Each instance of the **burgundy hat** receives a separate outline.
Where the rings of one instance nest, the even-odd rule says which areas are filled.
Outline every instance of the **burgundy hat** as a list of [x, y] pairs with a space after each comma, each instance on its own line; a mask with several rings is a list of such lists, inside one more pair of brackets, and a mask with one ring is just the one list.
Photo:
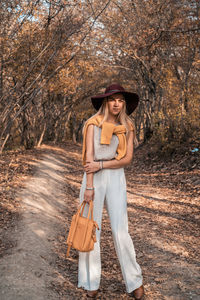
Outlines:
[[107, 97], [117, 93], [119, 93], [123, 94], [126, 102], [126, 106], [127, 114], [130, 115], [136, 108], [138, 104], [139, 100], [139, 96], [135, 93], [125, 91], [125, 89], [121, 86], [117, 84], [113, 84], [109, 86], [106, 89], [104, 94], [100, 94], [96, 96], [91, 97], [92, 103], [95, 109], [98, 110], [101, 106], [105, 97]]

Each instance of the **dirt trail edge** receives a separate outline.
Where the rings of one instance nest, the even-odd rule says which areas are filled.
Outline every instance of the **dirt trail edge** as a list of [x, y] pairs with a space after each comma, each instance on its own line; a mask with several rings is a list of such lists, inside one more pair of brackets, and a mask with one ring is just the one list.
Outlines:
[[11, 253], [3, 257], [0, 264], [0, 300], [35, 299], [59, 299], [59, 295], [51, 289], [51, 282], [57, 280], [61, 285], [62, 280], [61, 276], [57, 276], [54, 262], [56, 258], [53, 249], [54, 240], [61, 229], [61, 224], [60, 220], [62, 213], [65, 209], [65, 196], [63, 192], [64, 179], [62, 175], [63, 169], [66, 167], [62, 161], [61, 156], [50, 153], [44, 155], [43, 159], [37, 164], [35, 175], [27, 182], [25, 188], [17, 196], [21, 198], [22, 208], [22, 217], [13, 234], [17, 247], [13, 248]]

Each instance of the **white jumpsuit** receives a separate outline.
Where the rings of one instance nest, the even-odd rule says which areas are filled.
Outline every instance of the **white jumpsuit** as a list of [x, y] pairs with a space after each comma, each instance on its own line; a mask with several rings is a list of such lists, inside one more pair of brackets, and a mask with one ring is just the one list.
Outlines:
[[[93, 183], [95, 191], [94, 200], [94, 220], [98, 223], [100, 230], [96, 232], [97, 238], [97, 242], [95, 243], [94, 250], [86, 253], [79, 252], [78, 286], [78, 287], [82, 287], [87, 290], [98, 290], [100, 283], [101, 271], [100, 248], [100, 244], [101, 224], [104, 201], [106, 201], [106, 206], [110, 220], [114, 243], [116, 251], [120, 264], [127, 291], [129, 293], [141, 286], [143, 281], [141, 269], [136, 260], [136, 255], [133, 243], [128, 231], [127, 203], [126, 188], [126, 181], [123, 167], [118, 169], [103, 169], [94, 174]], [[86, 186], [86, 173], [84, 173], [80, 194], [80, 202], [83, 202], [84, 193]], [[87, 214], [87, 208], [84, 213]]]

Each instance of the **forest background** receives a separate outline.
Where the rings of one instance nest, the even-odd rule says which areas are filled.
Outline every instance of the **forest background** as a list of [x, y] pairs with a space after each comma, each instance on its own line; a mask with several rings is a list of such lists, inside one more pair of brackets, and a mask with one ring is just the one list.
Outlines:
[[137, 92], [140, 96], [139, 106], [133, 117], [136, 126], [138, 142], [142, 143], [151, 140], [151, 144], [155, 145], [154, 151], [170, 155], [186, 143], [192, 148], [199, 146], [200, 132], [200, 78], [198, 73], [200, 65], [199, 44], [199, 11], [200, 5], [198, 0], [123, 0], [106, 1], [96, 0], [69, 1], [63, 0], [39, 0], [35, 1], [27, 0], [1, 0], [0, 5], [0, 119], [0, 150], [21, 148], [29, 149], [44, 142], [52, 141], [56, 143], [72, 139], [74, 143], [81, 140], [81, 131], [84, 121], [95, 112], [90, 103], [90, 96], [104, 91], [105, 87], [111, 83], [116, 82], [121, 84], [128, 90]]
[[[0, 230], [0, 299], [14, 299], [18, 295], [24, 295], [24, 299], [62, 299], [87, 299], [77, 287], [77, 255], [74, 250], [71, 260], [66, 260], [66, 234], [73, 214], [77, 209], [83, 170], [81, 160], [81, 133], [84, 121], [95, 112], [91, 105], [90, 97], [105, 90], [112, 83], [120, 83], [125, 89], [139, 93], [140, 99], [138, 107], [131, 117], [135, 124], [139, 146], [134, 153], [134, 159], [126, 169], [129, 223], [129, 228], [136, 246], [137, 257], [143, 271], [146, 299], [199, 299], [198, 281], [199, 277], [199, 255], [200, 137], [200, 89], [199, 16], [200, 2], [196, 0], [63, 0], [0, 0]], [[103, 276], [100, 295], [109, 299], [128, 299], [122, 283], [122, 279], [115, 252], [107, 214], [103, 221], [102, 247], [107, 250], [102, 261]]]

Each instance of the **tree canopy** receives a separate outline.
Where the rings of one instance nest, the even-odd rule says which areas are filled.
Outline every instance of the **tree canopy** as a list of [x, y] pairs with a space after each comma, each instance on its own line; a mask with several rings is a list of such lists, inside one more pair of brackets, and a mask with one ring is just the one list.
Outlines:
[[132, 91], [136, 91], [140, 96], [139, 106], [133, 117], [136, 126], [138, 140], [142, 142], [150, 139], [157, 144], [159, 150], [170, 151], [182, 143], [194, 141], [199, 144], [200, 130], [199, 110], [200, 104], [200, 85], [199, 68], [200, 64], [199, 47], [199, 10], [200, 6], [197, 0], [184, 1], [170, 0], [159, 0], [91, 1], [41, 0], [34, 1], [28, 0], [19, 0], [9, 1], [1, 0], [0, 7], [0, 110], [1, 117], [0, 130], [1, 138], [0, 142], [1, 151], [6, 147], [10, 148], [22, 146], [29, 148], [49, 140], [56, 142], [64, 141], [68, 139], [79, 140], [84, 120], [94, 112], [90, 104], [90, 96], [104, 90], [107, 85], [114, 82], [120, 83], [126, 88]]

